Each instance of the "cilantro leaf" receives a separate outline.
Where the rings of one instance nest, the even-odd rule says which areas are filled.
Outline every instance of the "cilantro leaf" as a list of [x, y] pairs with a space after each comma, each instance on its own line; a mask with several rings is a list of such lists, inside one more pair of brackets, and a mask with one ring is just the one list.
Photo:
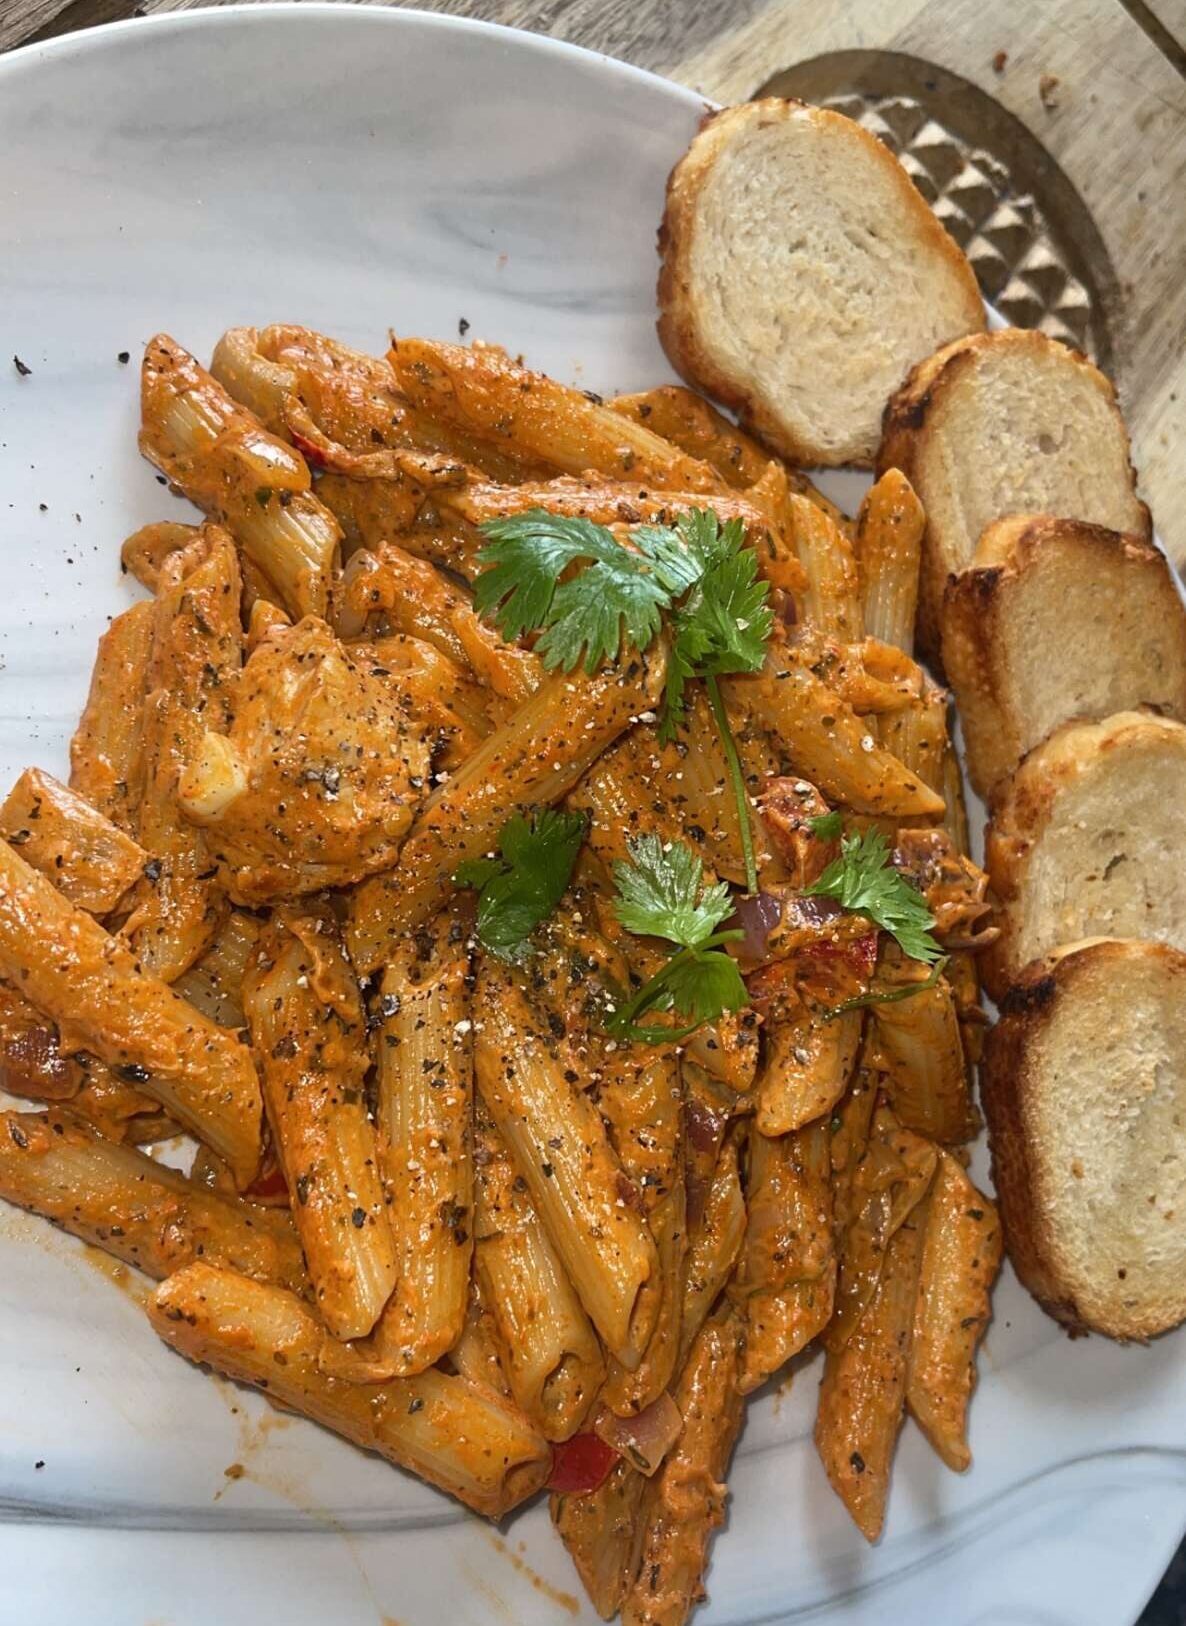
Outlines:
[[[700, 859], [681, 843], [664, 844], [657, 836], [649, 836], [630, 840], [630, 859], [614, 864], [617, 895], [614, 914], [625, 927], [636, 934], [663, 937], [676, 946], [678, 950], [656, 974], [629, 998], [623, 997], [607, 1025], [614, 1036], [645, 1043], [674, 1043], [686, 1037], [703, 1023], [745, 1007], [749, 996], [736, 964], [720, 945], [742, 937], [742, 931], [717, 929], [733, 910], [728, 888], [722, 882], [702, 889], [703, 871]], [[643, 1023], [639, 1019], [651, 1011], [672, 1012], [686, 1021], [685, 1027]]]
[[949, 962], [949, 956], [943, 955], [931, 965], [929, 974], [923, 982], [902, 985], [891, 988], [870, 987], [865, 993], [849, 999], [822, 1013], [819, 1019], [824, 1022], [830, 1021], [849, 1011], [902, 1001], [910, 998], [935, 986]]
[[941, 948], [929, 931], [936, 923], [921, 894], [889, 862], [889, 845], [884, 835], [874, 828], [863, 833], [842, 837], [841, 856], [828, 865], [815, 883], [804, 889], [806, 895], [834, 897], [845, 909], [864, 915], [893, 936], [908, 957], [933, 965], [943, 956]]
[[811, 834], [821, 840], [830, 841], [841, 835], [843, 824], [843, 814], [838, 810], [833, 810], [825, 814], [816, 816], [807, 822]]
[[630, 859], [615, 862], [614, 872], [618, 895], [614, 910], [619, 922], [635, 935], [661, 936], [683, 948], [699, 947], [734, 909], [726, 884], [719, 883], [706, 889], [700, 898], [703, 869], [701, 861], [686, 845], [667, 843], [652, 835], [629, 840]]
[[478, 889], [477, 935], [483, 946], [500, 958], [519, 962], [529, 953], [528, 939], [537, 926], [553, 912], [568, 886], [587, 824], [585, 814], [542, 809], [530, 820], [517, 813], [503, 825], [499, 835], [499, 857], [487, 857], [462, 863], [452, 876], [456, 885]]
[[[546, 667], [572, 671], [582, 660], [591, 674], [604, 658], [616, 658], [624, 642], [643, 651], [660, 631], [662, 611], [670, 605], [671, 589], [645, 555], [623, 548], [608, 529], [583, 518], [557, 516], [537, 507], [524, 513], [485, 522], [481, 528], [487, 541], [477, 557], [482, 568], [474, 584], [474, 603], [479, 613], [489, 614], [507, 641], [543, 629], [537, 648]], [[582, 561], [586, 568], [562, 581], [567, 568]]]
[[661, 742], [673, 739], [684, 719], [686, 683], [691, 679], [755, 671], [761, 667], [773, 625], [773, 613], [768, 604], [769, 585], [757, 576], [757, 561], [752, 549], [745, 545], [744, 526], [735, 518], [722, 527], [715, 512], [696, 510], [680, 516], [676, 526], [687, 547], [688, 555], [700, 563], [699, 577], [672, 618], [673, 638], [659, 732]]

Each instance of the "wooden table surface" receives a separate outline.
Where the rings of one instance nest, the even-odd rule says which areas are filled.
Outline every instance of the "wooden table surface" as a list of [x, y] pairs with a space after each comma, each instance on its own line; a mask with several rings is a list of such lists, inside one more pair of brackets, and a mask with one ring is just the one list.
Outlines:
[[[1153, 509], [1160, 536], [1179, 567], [1186, 567], [1186, 0], [749, 0], [435, 0], [418, 0], [431, 8], [521, 26], [605, 52], [674, 78], [720, 101], [745, 99], [776, 72], [829, 51], [858, 48], [908, 51], [960, 74], [993, 95], [1043, 142], [1081, 195], [1100, 231], [1121, 288], [1114, 368], [1131, 430], [1143, 494]], [[195, 0], [0, 0], [0, 50], [106, 21], [190, 7]]]

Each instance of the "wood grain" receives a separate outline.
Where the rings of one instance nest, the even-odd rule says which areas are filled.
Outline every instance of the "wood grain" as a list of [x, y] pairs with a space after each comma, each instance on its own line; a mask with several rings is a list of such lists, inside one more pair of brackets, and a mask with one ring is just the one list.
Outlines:
[[[938, 62], [993, 94], [1040, 138], [1077, 188], [1101, 231], [1124, 294], [1124, 321], [1116, 342], [1118, 381], [1131, 428], [1143, 493], [1152, 505], [1162, 539], [1179, 566], [1186, 565], [1186, 297], [1186, 14], [1184, 0], [882, 0], [597, 0], [436, 0], [434, 9], [532, 29], [634, 62], [725, 101], [744, 99], [780, 69], [831, 50], [889, 47]], [[139, 12], [187, 9], [199, 0], [4, 0], [0, 5], [0, 47]], [[1003, 72], [992, 65], [1005, 52]]]

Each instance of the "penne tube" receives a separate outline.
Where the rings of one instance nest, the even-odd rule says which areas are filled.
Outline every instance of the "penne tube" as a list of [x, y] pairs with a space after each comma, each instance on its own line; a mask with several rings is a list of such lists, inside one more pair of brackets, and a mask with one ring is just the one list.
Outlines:
[[726, 1494], [724, 1478], [744, 1413], [738, 1382], [742, 1335], [735, 1321], [725, 1318], [708, 1322], [693, 1346], [674, 1398], [684, 1419], [680, 1437], [647, 1487], [641, 1505], [643, 1529], [637, 1573], [622, 1603], [622, 1626], [684, 1626], [692, 1607], [703, 1595], [703, 1577], [713, 1531], [724, 1522]]
[[523, 703], [539, 686], [544, 674], [539, 659], [530, 652], [503, 640], [497, 631], [478, 616], [467, 593], [449, 581], [430, 563], [389, 542], [377, 552], [355, 552], [345, 568], [335, 598], [335, 625], [341, 636], [357, 636], [369, 628], [379, 635], [402, 634], [425, 641], [499, 697], [515, 706]]
[[316, 1361], [324, 1332], [309, 1307], [294, 1295], [226, 1270], [196, 1263], [162, 1282], [148, 1308], [149, 1321], [163, 1340], [192, 1361], [206, 1363], [219, 1373], [263, 1389], [270, 1403], [307, 1417], [451, 1494], [476, 1512], [498, 1519], [541, 1488], [550, 1473], [551, 1449], [523, 1416], [487, 1388], [435, 1370], [368, 1389], [320, 1373]]
[[193, 525], [169, 521], [151, 523], [140, 528], [124, 541], [120, 554], [121, 569], [130, 574], [154, 595], [158, 590], [161, 570], [167, 558], [183, 550], [197, 539], [200, 527]]
[[613, 1619], [637, 1570], [642, 1533], [639, 1512], [648, 1480], [621, 1457], [599, 1487], [585, 1494], [552, 1495], [551, 1518], [570, 1556], [593, 1607], [603, 1620]]
[[601, 1069], [599, 1111], [607, 1124], [624, 1174], [638, 1192], [657, 1251], [658, 1271], [642, 1288], [642, 1295], [657, 1299], [654, 1327], [639, 1364], [631, 1371], [612, 1359], [601, 1398], [618, 1416], [634, 1417], [662, 1395], [674, 1375], [679, 1348], [683, 1293], [683, 1264], [687, 1241], [683, 1146], [683, 1101], [679, 1062], [674, 1054], [630, 1047], [615, 1050]]
[[439, 909], [443, 890], [460, 864], [483, 855], [495, 845], [500, 828], [512, 814], [562, 799], [594, 761], [655, 700], [662, 687], [666, 667], [662, 658], [630, 655], [622, 667], [606, 667], [591, 677], [581, 672], [553, 675], [425, 801], [393, 871], [366, 881], [353, 895], [346, 934], [352, 959], [361, 974], [375, 971], [403, 936]]
[[791, 493], [787, 502], [793, 518], [793, 535], [796, 552], [808, 580], [803, 600], [804, 616], [817, 630], [846, 642], [855, 642], [865, 634], [858, 571], [850, 542], [822, 509], [805, 497]]
[[378, 1005], [376, 1130], [380, 1169], [387, 1195], [399, 1274], [394, 1291], [373, 1333], [376, 1356], [401, 1377], [426, 1369], [450, 1350], [462, 1332], [467, 1309], [474, 1223], [471, 1143], [473, 1065], [468, 988], [471, 967], [467, 924], [457, 912], [446, 912], [426, 932], [405, 942], [384, 972]]
[[438, 754], [445, 769], [453, 769], [493, 731], [487, 696], [465, 671], [430, 644], [411, 637], [396, 635], [374, 640], [366, 646], [353, 646], [358, 657], [366, 648], [374, 657], [372, 676], [391, 676], [407, 697], [413, 716], [439, 731], [434, 757]]
[[746, 1333], [739, 1383], [743, 1395], [757, 1388], [821, 1332], [833, 1314], [837, 1269], [832, 1229], [832, 1199], [828, 1125], [820, 1122], [774, 1140], [756, 1132], [749, 1138], [748, 1228], [731, 1295], [744, 1310]]
[[890, 468], [867, 493], [858, 518], [856, 548], [859, 565], [863, 618], [867, 634], [910, 653], [913, 649], [915, 619], [917, 610], [922, 535], [925, 528], [925, 513], [908, 480], [897, 468]]
[[475, 1008], [475, 1067], [481, 1097], [504, 1138], [557, 1254], [608, 1351], [630, 1370], [638, 1366], [654, 1327], [659, 1302], [642, 1290], [660, 1269], [655, 1244], [645, 1220], [632, 1203], [633, 1189], [612, 1149], [596, 1106], [579, 1087], [580, 1059], [539, 1022], [514, 976], [484, 957], [481, 961]]
[[743, 1097], [752, 1087], [755, 1080], [759, 1052], [760, 1024], [756, 1013], [751, 1008], [735, 1013], [725, 1013], [715, 1022], [702, 1024], [684, 1044], [684, 1055], [738, 1095]]
[[849, 1011], [827, 1021], [818, 1019], [802, 1006], [785, 1018], [767, 1019], [765, 1057], [757, 1088], [757, 1127], [762, 1135], [779, 1137], [829, 1113], [844, 1094], [855, 1065], [864, 1023], [860, 1011]]
[[479, 1103], [475, 1134], [475, 1257], [477, 1277], [501, 1353], [503, 1369], [516, 1403], [549, 1440], [566, 1440], [582, 1426], [604, 1377], [605, 1365], [599, 1341], [523, 1186], [505, 1143], [483, 1106]]
[[856, 713], [812, 671], [789, 658], [776, 646], [771, 647], [764, 670], [753, 676], [725, 679], [724, 688], [729, 702], [752, 716], [776, 736], [797, 772], [816, 784], [831, 800], [844, 803], [857, 812], [902, 817], [943, 814], [943, 799], [878, 744]]
[[228, 1266], [252, 1278], [303, 1294], [309, 1287], [299, 1241], [289, 1216], [206, 1190], [177, 1171], [132, 1148], [106, 1141], [66, 1112], [42, 1114], [0, 1113], [0, 1198], [35, 1213], [158, 1280], [199, 1259]]
[[154, 605], [142, 601], [116, 617], [100, 639], [94, 663], [87, 702], [70, 745], [70, 786], [126, 833], [135, 834], [143, 782], [142, 714], [153, 635]]
[[713, 1308], [740, 1255], [746, 1235], [747, 1215], [740, 1177], [737, 1136], [731, 1136], [723, 1143], [699, 1218], [691, 1225], [684, 1269], [680, 1346], [677, 1358], [677, 1370], [682, 1370], [694, 1341]]
[[892, 1458], [901, 1426], [925, 1219], [915, 1212], [897, 1229], [888, 1245], [884, 1269], [876, 1291], [843, 1348], [828, 1352], [820, 1391], [814, 1441], [830, 1481], [867, 1541], [876, 1542], [883, 1526]]
[[992, 1287], [1000, 1267], [1002, 1254], [1001, 1228], [995, 1204], [976, 1189], [955, 1157], [943, 1151], [940, 1155], [925, 1219], [920, 1272], [906, 1380], [906, 1404], [941, 1459], [954, 1471], [963, 1471], [972, 1463], [966, 1435], [967, 1410], [976, 1380], [975, 1352], [990, 1319]]
[[[102, 1138], [135, 1146], [152, 1144], [184, 1132], [181, 1126], [165, 1113], [151, 1096], [115, 1075], [112, 1069], [93, 1055], [78, 1057], [81, 1079], [77, 1092], [65, 1102], [71, 1117], [89, 1126]], [[225, 1194], [232, 1195], [236, 1192], [235, 1182], [227, 1169]], [[197, 1157], [209, 1150], [199, 1143]], [[228, 1167], [219, 1159], [219, 1168]]]
[[967, 812], [963, 781], [958, 755], [949, 737], [943, 756], [941, 776], [941, 791], [945, 800], [945, 812], [943, 822], [959, 852], [966, 855], [971, 852]]
[[648, 482], [691, 491], [716, 492], [725, 486], [710, 466], [686, 455], [642, 425], [635, 423], [581, 392], [519, 366], [497, 347], [451, 345], [422, 339], [393, 337], [389, 360], [399, 388], [414, 407], [452, 427], [503, 446], [518, 459], [532, 460], [573, 475], [592, 470], [613, 477]]
[[335, 519], [311, 492], [308, 467], [294, 449], [270, 433], [177, 343], [162, 333], [147, 344], [143, 365], [141, 451], [186, 498], [229, 529], [249, 560], [278, 591], [284, 608], [293, 616], [325, 613], [331, 576], [342, 535]]
[[239, 565], [231, 537], [218, 526], [204, 526], [196, 542], [164, 561], [154, 612], [154, 631], [144, 719], [145, 782], [138, 823], [139, 840], [157, 862], [146, 872], [124, 931], [147, 970], [171, 983], [206, 950], [225, 918], [226, 905], [204, 833], [182, 816], [178, 787], [207, 730], [224, 731], [229, 724], [242, 656]]
[[260, 932], [260, 923], [252, 914], [236, 909], [229, 913], [218, 935], [204, 955], [174, 983], [174, 989], [211, 1020], [222, 1027], [239, 1029], [247, 1025], [242, 1003], [242, 983], [247, 964]]
[[884, 950], [878, 981], [898, 992], [919, 983], [918, 993], [872, 1007], [873, 1024], [885, 1065], [884, 1090], [903, 1125], [942, 1144], [959, 1144], [975, 1136], [980, 1120], [971, 1099], [970, 1084], [955, 1002], [950, 986], [943, 976], [928, 986], [928, 968], [905, 957], [895, 946]]
[[377, 1164], [375, 1131], [367, 1115], [363, 1088], [370, 1063], [361, 998], [329, 912], [276, 912], [260, 938], [243, 977], [242, 998], [263, 1083], [264, 1102], [321, 1316], [330, 1332], [337, 1339], [362, 1338], [372, 1330], [396, 1283], [397, 1259]]
[[950, 805], [947, 801], [949, 787], [945, 777], [943, 764], [949, 748], [947, 725], [948, 697], [944, 691], [933, 685], [928, 685], [924, 692], [899, 709], [879, 719], [879, 738], [885, 750], [892, 753], [903, 766], [945, 801], [944, 824], [950, 816]]
[[58, 1026], [66, 1050], [89, 1050], [165, 1108], [171, 1116], [211, 1146], [229, 1164], [240, 1187], [249, 1181], [258, 1163], [260, 1146], [260, 1087], [249, 1055], [230, 1033], [215, 1026], [160, 980], [144, 972], [132, 950], [69, 902], [6, 843], [0, 842], [0, 973]]
[[511, 1399], [511, 1389], [506, 1377], [499, 1339], [492, 1314], [484, 1305], [476, 1277], [471, 1283], [466, 1319], [460, 1336], [449, 1353], [449, 1363], [458, 1374], [472, 1383], [487, 1386], [506, 1399]]
[[711, 466], [728, 486], [741, 490], [760, 480], [770, 461], [769, 452], [694, 391], [680, 385], [664, 385], [643, 392], [618, 396], [606, 403], [609, 409], [668, 441], [687, 454]]
[[19, 848], [25, 861], [48, 877], [69, 901], [93, 914], [111, 913], [143, 870], [149, 855], [132, 838], [77, 793], [38, 768], [25, 770], [0, 808], [0, 836]]

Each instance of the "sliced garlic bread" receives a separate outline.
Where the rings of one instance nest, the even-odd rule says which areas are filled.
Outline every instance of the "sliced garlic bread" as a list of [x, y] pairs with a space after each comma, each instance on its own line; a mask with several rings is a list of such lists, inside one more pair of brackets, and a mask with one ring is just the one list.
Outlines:
[[929, 655], [939, 654], [939, 621], [946, 578], [969, 565], [983, 529], [997, 519], [1023, 513], [1075, 518], [1146, 538], [1150, 535], [1149, 512], [1136, 496], [1128, 436], [1109, 380], [1082, 355], [1036, 331], [1005, 329], [957, 340], [918, 367], [887, 407], [877, 472], [896, 466], [909, 478], [926, 511], [919, 613], [919, 643]]
[[1144, 1339], [1170, 1328], [1186, 1316], [1186, 955], [1165, 945], [1128, 940], [1098, 939], [1067, 948], [1031, 967], [1004, 1003], [1002, 1019], [988, 1036], [981, 1072], [981, 1086], [1006, 1245], [1019, 1277], [1047, 1311], [1074, 1331], [1093, 1330], [1117, 1339]]
[[1026, 753], [1060, 725], [1074, 718], [1095, 719], [1146, 703], [1186, 719], [1186, 611], [1163, 555], [1151, 543], [1083, 522], [1045, 517], [1019, 516], [990, 525], [981, 536], [972, 566], [949, 581], [943, 598], [942, 660], [961, 715], [971, 783], [986, 799]]
[[711, 114], [670, 177], [660, 240], [659, 335], [671, 362], [690, 383], [737, 410], [742, 422], [786, 458], [806, 465], [870, 464], [877, 449], [884, 404], [915, 363], [949, 340], [984, 328], [984, 307], [972, 269], [887, 147], [853, 121], [831, 111], [773, 97]]
[[1063, 944], [1094, 936], [1143, 937], [1186, 950], [1186, 725], [1154, 714], [1125, 711], [1097, 723], [1074, 723], [1061, 728], [1030, 754], [1003, 787], [986, 834], [986, 866], [998, 905], [994, 921], [1002, 935], [979, 959], [983, 979], [993, 997], [999, 1000], [1028, 964]]

